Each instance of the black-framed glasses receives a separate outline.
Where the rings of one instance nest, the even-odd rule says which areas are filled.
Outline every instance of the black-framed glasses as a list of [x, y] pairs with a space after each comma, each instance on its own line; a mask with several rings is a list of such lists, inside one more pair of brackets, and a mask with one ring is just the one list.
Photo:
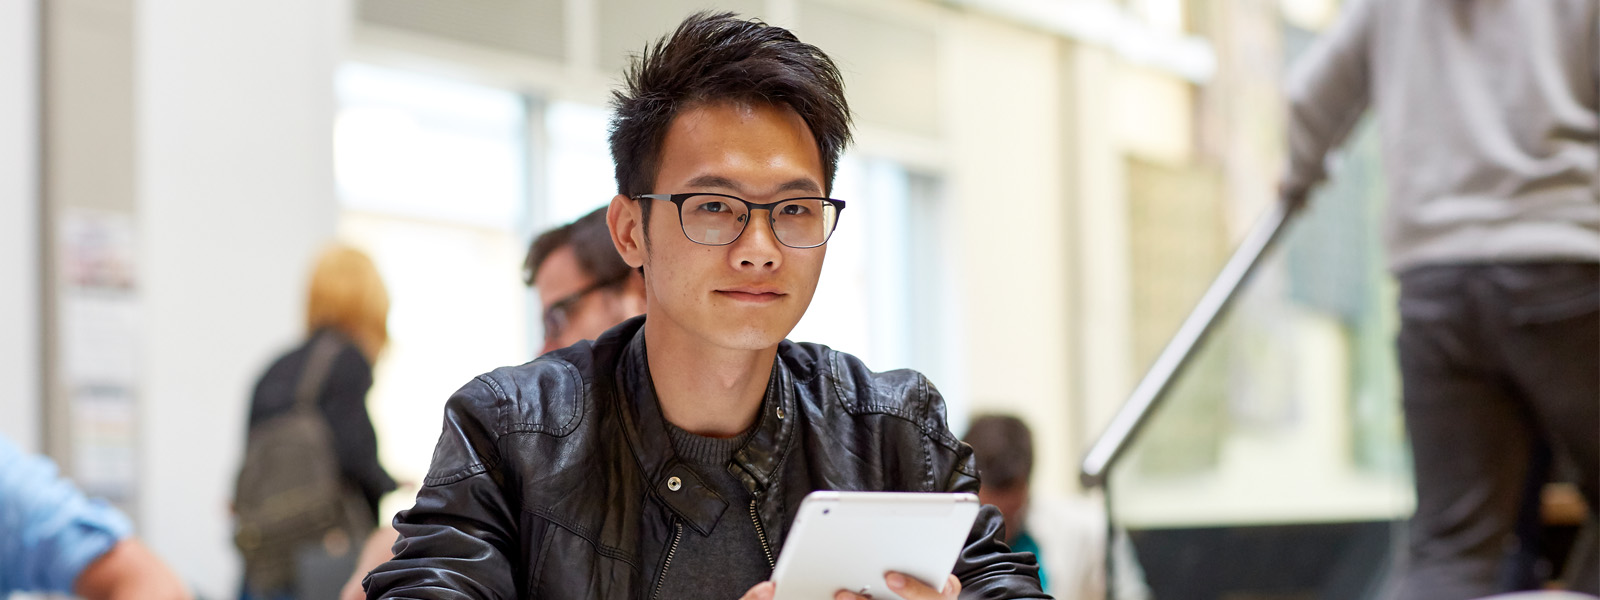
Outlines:
[[756, 210], [767, 210], [774, 237], [783, 245], [796, 249], [815, 248], [826, 243], [836, 227], [839, 214], [845, 207], [845, 201], [818, 197], [793, 198], [765, 204], [752, 203], [736, 196], [712, 193], [684, 193], [680, 194], [643, 194], [635, 198], [669, 201], [677, 205], [682, 229], [687, 238], [701, 245], [720, 246], [731, 244], [739, 238], [749, 222], [751, 213]]
[[613, 279], [596, 282], [553, 303], [544, 311], [543, 318], [544, 333], [546, 340], [551, 340], [560, 336], [569, 324], [572, 309], [587, 296], [597, 291], [618, 283], [622, 279]]

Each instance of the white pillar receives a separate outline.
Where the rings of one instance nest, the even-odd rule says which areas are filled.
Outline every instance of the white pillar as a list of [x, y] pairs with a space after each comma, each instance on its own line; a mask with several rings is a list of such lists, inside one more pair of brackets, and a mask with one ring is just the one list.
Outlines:
[[0, 433], [27, 450], [39, 451], [41, 415], [40, 370], [39, 189], [39, 8], [37, 0], [0, 1], [0, 133], [0, 193]]
[[305, 280], [314, 252], [333, 235], [337, 213], [332, 172], [333, 79], [347, 37], [350, 2], [321, 0], [141, 0], [137, 6], [137, 190], [145, 348], [141, 400], [141, 534], [205, 596], [221, 598], [236, 593], [240, 563], [232, 544], [228, 503], [245, 439], [247, 409], [253, 384], [271, 359], [301, 338]]

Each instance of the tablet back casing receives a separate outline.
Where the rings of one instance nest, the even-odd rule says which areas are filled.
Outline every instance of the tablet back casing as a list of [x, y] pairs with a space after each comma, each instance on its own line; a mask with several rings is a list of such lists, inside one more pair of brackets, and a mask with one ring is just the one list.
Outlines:
[[831, 599], [840, 588], [871, 595], [875, 599], [899, 599], [883, 582], [887, 571], [896, 571], [938, 587], [942, 586], [969, 534], [979, 507], [976, 496], [969, 494], [819, 491], [808, 495], [802, 503], [775, 568], [776, 600], [804, 600]]

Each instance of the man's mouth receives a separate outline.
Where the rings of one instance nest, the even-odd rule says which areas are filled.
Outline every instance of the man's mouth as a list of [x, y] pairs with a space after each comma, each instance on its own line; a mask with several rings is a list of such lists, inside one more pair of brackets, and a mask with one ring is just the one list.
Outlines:
[[734, 300], [743, 302], [762, 303], [777, 301], [786, 295], [774, 288], [754, 286], [746, 286], [717, 290], [717, 293]]

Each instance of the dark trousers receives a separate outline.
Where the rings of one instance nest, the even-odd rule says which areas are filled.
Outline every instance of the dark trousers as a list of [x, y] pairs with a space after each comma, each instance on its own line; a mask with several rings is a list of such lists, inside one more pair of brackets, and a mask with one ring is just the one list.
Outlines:
[[[1404, 600], [1467, 600], [1497, 593], [1500, 564], [1510, 546], [1536, 441], [1544, 440], [1555, 453], [1568, 456], [1580, 471], [1579, 485], [1594, 520], [1600, 474], [1600, 265], [1586, 262], [1422, 267], [1401, 274], [1399, 352], [1403, 385], [1403, 407], [1414, 456], [1417, 508], [1410, 524], [1408, 563], [1398, 596]], [[1600, 595], [1599, 564], [1578, 564], [1571, 579], [1576, 590]]]

